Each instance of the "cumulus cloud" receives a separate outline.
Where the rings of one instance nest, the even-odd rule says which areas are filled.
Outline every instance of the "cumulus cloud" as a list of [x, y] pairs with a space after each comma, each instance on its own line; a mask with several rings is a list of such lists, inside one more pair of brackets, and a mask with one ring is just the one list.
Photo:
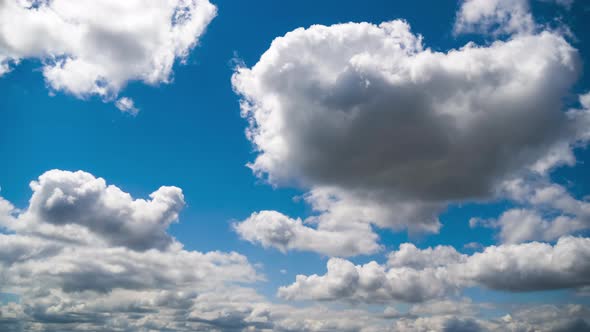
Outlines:
[[344, 259], [330, 259], [327, 265], [328, 269], [326, 275], [298, 275], [294, 284], [279, 289], [278, 295], [286, 299], [297, 300], [309, 299], [326, 301], [379, 302], [390, 300], [418, 302], [456, 294], [464, 287], [481, 286], [492, 289], [515, 292], [520, 292], [570, 288], [580, 288], [590, 284], [590, 238], [563, 237], [554, 246], [537, 242], [515, 245], [488, 246], [483, 252], [468, 256], [457, 252], [450, 247], [439, 247], [420, 250], [411, 244], [400, 245], [400, 251], [392, 252], [387, 265], [380, 265], [373, 261], [364, 265], [356, 265]]
[[394, 322], [393, 331], [402, 332], [410, 331], [415, 332], [441, 331], [446, 332], [486, 332], [519, 331], [560, 332], [589, 331], [590, 327], [588, 320], [589, 308], [575, 304], [569, 304], [562, 306], [544, 305], [516, 310], [510, 314], [492, 319], [484, 319], [468, 314], [442, 314], [418, 317], [404, 317]]
[[327, 226], [323, 224], [317, 229], [305, 225], [301, 219], [292, 219], [275, 211], [262, 211], [254, 214], [244, 221], [234, 225], [236, 232], [244, 239], [253, 243], [259, 243], [264, 247], [274, 247], [285, 253], [289, 249], [313, 251], [332, 256], [341, 255], [350, 256], [365, 253], [375, 253], [381, 248], [377, 243], [378, 237], [370, 228], [368, 224], [356, 223], [353, 228], [346, 224], [339, 229], [322, 229]]
[[4, 223], [5, 227], [20, 234], [30, 234], [40, 237], [51, 237], [73, 242], [102, 241], [114, 246], [123, 246], [135, 250], [164, 249], [174, 242], [167, 232], [169, 225], [177, 220], [178, 214], [184, 206], [184, 197], [180, 188], [174, 187], [162, 187], [151, 194], [149, 200], [135, 199], [115, 186], [106, 184], [105, 180], [81, 171], [75, 172], [52, 170], [42, 175], [30, 184], [33, 194], [28, 208], [16, 217]]
[[[330, 229], [335, 224], [368, 224], [396, 230], [406, 229], [411, 233], [437, 233], [440, 227], [438, 215], [451, 202], [494, 198], [505, 181], [532, 173], [543, 176], [557, 166], [576, 162], [571, 149], [588, 141], [588, 127], [578, 125], [589, 121], [590, 111], [563, 112], [562, 100], [578, 77], [579, 58], [576, 50], [559, 34], [545, 31], [535, 34], [519, 34], [506, 41], [498, 41], [484, 47], [470, 43], [462, 48], [445, 52], [435, 52], [423, 45], [421, 36], [412, 33], [407, 22], [397, 20], [380, 24], [352, 23], [296, 29], [276, 39], [252, 68], [238, 67], [232, 79], [233, 87], [242, 98], [242, 113], [249, 123], [247, 135], [259, 153], [250, 166], [257, 176], [264, 178], [274, 185], [295, 185], [308, 190], [306, 200], [317, 214], [313, 218], [318, 224], [308, 232]], [[374, 249], [372, 244], [363, 253], [369, 253]]]
[[529, 0], [467, 0], [463, 1], [457, 14], [455, 25], [455, 32], [460, 33], [472, 33], [476, 32], [498, 34], [529, 33], [533, 31], [535, 27], [535, 23], [529, 7]]
[[185, 59], [216, 14], [216, 7], [207, 0], [142, 1], [82, 1], [60, 0], [45, 1], [27, 0], [6, 0], [0, 2], [0, 75], [9, 71], [11, 67], [23, 59], [40, 59], [43, 63], [43, 75], [49, 87], [54, 90], [67, 92], [81, 98], [97, 95], [106, 100], [113, 100], [129, 81], [141, 81], [151, 85], [170, 82], [174, 61]]
[[590, 201], [577, 199], [570, 194], [564, 186], [549, 182], [545, 179], [515, 179], [504, 183], [501, 195], [510, 199], [520, 206], [505, 211], [496, 219], [471, 218], [470, 223], [471, 227], [481, 226], [490, 228], [499, 229], [499, 239], [505, 243], [518, 243], [535, 240], [548, 241], [554, 241], [565, 235], [577, 234], [590, 229]]

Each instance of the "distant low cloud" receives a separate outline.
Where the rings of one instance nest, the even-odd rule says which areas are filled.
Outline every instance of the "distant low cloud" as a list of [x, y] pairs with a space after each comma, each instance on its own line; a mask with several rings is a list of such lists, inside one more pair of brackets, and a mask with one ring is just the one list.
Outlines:
[[[80, 98], [96, 95], [105, 100], [114, 100], [129, 81], [140, 81], [152, 85], [171, 82], [174, 62], [185, 59], [216, 14], [216, 7], [207, 0], [143, 1], [79, 1], [63, 0], [45, 1], [23, 0], [8, 0], [0, 2], [0, 75], [4, 74], [20, 61], [31, 58], [40, 59], [43, 64], [43, 75], [49, 87], [53, 90], [66, 92]], [[127, 108], [122, 111], [129, 111], [134, 108]]]
[[[233, 253], [189, 251], [167, 233], [168, 226], [177, 220], [178, 214], [184, 205], [182, 191], [176, 187], [162, 187], [152, 194], [149, 200], [135, 199], [115, 186], [106, 184], [105, 180], [82, 171], [74, 172], [54, 170], [45, 173], [31, 183], [33, 194], [27, 209], [19, 210], [0, 197], [0, 227], [8, 233], [0, 233], [0, 276], [2, 291], [19, 295], [19, 307], [0, 305], [0, 322], [4, 323], [9, 310], [24, 330], [56, 326], [56, 330], [79, 330], [85, 327], [91, 330], [116, 330], [131, 323], [127, 328], [138, 331], [143, 327], [132, 324], [152, 324], [156, 330], [165, 329], [175, 323], [169, 315], [188, 314], [196, 298], [216, 289], [239, 288], [235, 282], [252, 283], [263, 279], [243, 255]], [[141, 315], [152, 323], [135, 321], [133, 315]]]
[[488, 246], [482, 253], [475, 253], [470, 256], [458, 253], [451, 247], [439, 247], [420, 250], [411, 244], [400, 245], [400, 251], [392, 252], [387, 265], [380, 265], [374, 261], [363, 265], [356, 265], [346, 260], [335, 258], [329, 260], [326, 275], [298, 275], [294, 284], [279, 289], [278, 295], [286, 299], [377, 303], [395, 300], [407, 302], [420, 302], [456, 294], [464, 287], [479, 286], [491, 289], [514, 292], [536, 291], [569, 288], [580, 288], [590, 285], [590, 238], [563, 237], [554, 245], [536, 242], [517, 245]]

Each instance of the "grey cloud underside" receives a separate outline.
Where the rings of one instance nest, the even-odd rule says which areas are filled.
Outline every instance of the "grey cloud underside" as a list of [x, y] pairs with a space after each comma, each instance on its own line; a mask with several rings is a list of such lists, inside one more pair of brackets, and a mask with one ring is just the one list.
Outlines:
[[498, 181], [543, 157], [551, 146], [562, 139], [568, 139], [570, 126], [562, 109], [561, 101], [577, 77], [579, 62], [577, 52], [560, 36], [546, 32], [514, 38], [506, 42], [497, 42], [488, 47], [467, 46], [463, 49], [440, 53], [423, 48], [419, 37], [412, 35], [406, 23], [395, 21], [376, 26], [364, 23], [320, 26], [296, 30], [275, 41], [252, 69], [240, 68], [234, 76], [234, 87], [245, 99], [244, 113], [251, 122], [250, 138], [261, 152], [252, 166], [255, 171], [268, 176], [271, 181], [295, 180], [315, 186], [337, 186], [351, 190], [392, 191], [410, 199], [442, 201], [490, 196]]

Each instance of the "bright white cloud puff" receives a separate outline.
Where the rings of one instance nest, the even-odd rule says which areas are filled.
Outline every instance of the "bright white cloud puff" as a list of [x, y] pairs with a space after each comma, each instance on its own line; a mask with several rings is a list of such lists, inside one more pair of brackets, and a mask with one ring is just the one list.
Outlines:
[[160, 0], [147, 2], [138, 0], [122, 1], [111, 0], [103, 1], [86, 0], [82, 1], [62, 0], [41, 1], [33, 0], [8, 0], [0, 2], [0, 76], [21, 60], [35, 58], [43, 61], [43, 75], [49, 87], [54, 90], [67, 92], [81, 98], [97, 95], [106, 100], [113, 100], [129, 81], [141, 81], [151, 85], [170, 82], [174, 61], [185, 59], [216, 14], [216, 7], [207, 0]]

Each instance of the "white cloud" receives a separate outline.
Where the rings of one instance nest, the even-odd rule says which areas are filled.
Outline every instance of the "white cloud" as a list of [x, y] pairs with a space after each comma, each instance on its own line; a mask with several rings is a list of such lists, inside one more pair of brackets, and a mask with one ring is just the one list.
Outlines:
[[458, 12], [455, 24], [455, 32], [460, 33], [471, 33], [476, 32], [498, 34], [529, 33], [535, 29], [535, 23], [529, 7], [529, 0], [464, 0], [462, 3]]
[[388, 265], [383, 266], [373, 261], [364, 265], [357, 265], [342, 259], [330, 259], [327, 266], [328, 270], [325, 275], [298, 275], [294, 283], [279, 289], [278, 296], [293, 300], [309, 299], [326, 301], [379, 302], [390, 300], [417, 302], [438, 298], [457, 293], [462, 287], [481, 286], [492, 289], [517, 292], [583, 287], [590, 285], [590, 238], [563, 237], [554, 246], [537, 242], [515, 245], [488, 246], [483, 252], [469, 256], [461, 254], [448, 247], [441, 247], [418, 250], [411, 244], [401, 245], [399, 251], [391, 253]]
[[534, 210], [524, 209], [511, 209], [506, 211], [496, 220], [483, 220], [475, 218], [470, 220], [471, 225], [475, 226], [480, 224], [486, 227], [501, 229], [499, 235], [501, 242], [506, 243], [519, 243], [536, 240], [545, 241], [554, 241], [565, 235], [574, 234], [590, 228], [590, 221], [586, 220], [582, 220], [562, 215], [547, 219], [538, 212]]
[[74, 172], [51, 170], [42, 175], [30, 185], [33, 192], [28, 209], [19, 214], [18, 218], [5, 221], [0, 220], [9, 229], [18, 233], [43, 237], [60, 238], [65, 242], [82, 242], [100, 241], [115, 246], [124, 246], [135, 250], [164, 249], [174, 242], [167, 232], [169, 225], [177, 220], [179, 211], [184, 207], [184, 197], [180, 188], [174, 187], [162, 187], [151, 194], [149, 200], [135, 199], [115, 186], [106, 184], [105, 180], [82, 171]]
[[34, 58], [43, 60], [43, 74], [47, 83], [52, 89], [68, 92], [80, 98], [97, 95], [106, 100], [114, 99], [129, 81], [141, 81], [151, 85], [170, 82], [174, 61], [185, 59], [216, 14], [216, 8], [207, 0], [160, 0], [147, 3], [139, 0], [123, 1], [108, 0], [102, 1], [86, 0], [82, 1], [62, 0], [43, 1], [23, 0], [7, 0], [0, 2], [0, 75], [10, 70], [11, 65], [23, 59]]
[[[516, 285], [532, 282], [518, 277], [550, 272], [560, 287], [577, 277], [579, 285], [588, 274], [588, 239], [564, 238], [555, 246], [535, 244], [487, 249], [483, 258], [463, 255], [446, 246], [420, 250], [407, 244], [391, 255], [387, 266], [370, 263], [360, 267], [341, 259], [330, 259], [328, 276], [301, 277], [301, 292], [313, 287], [313, 293], [323, 299], [344, 298], [348, 301], [361, 302], [419, 301], [433, 298], [440, 299], [415, 305], [404, 313], [390, 309], [383, 313], [362, 306], [336, 309], [315, 304], [302, 307], [271, 303], [249, 286], [263, 278], [242, 254], [215, 251], [204, 253], [187, 249], [174, 239], [165, 246], [137, 246], [139, 233], [150, 239], [173, 220], [182, 204], [180, 188], [162, 187], [148, 200], [136, 199], [88, 173], [53, 170], [44, 174], [32, 183], [33, 194], [27, 209], [19, 210], [0, 197], [0, 222], [10, 233], [0, 235], [0, 281], [3, 293], [17, 294], [18, 302], [0, 303], [0, 330], [5, 331], [269, 331], [330, 331], [375, 332], [410, 326], [469, 326], [498, 327], [489, 331], [502, 331], [505, 326], [530, 327], [549, 326], [584, 327], [587, 308], [580, 306], [557, 308], [528, 308], [528, 313], [513, 312], [509, 318], [487, 320], [476, 316], [480, 305], [465, 299], [458, 301], [439, 298], [453, 293], [465, 284], [465, 279], [491, 286], [490, 275], [513, 276]], [[106, 229], [120, 229], [122, 236], [117, 240], [113, 240]], [[506, 267], [505, 275], [492, 269]], [[541, 312], [546, 312], [551, 322], [544, 321]], [[539, 278], [532, 283], [544, 287]], [[465, 265], [468, 269], [452, 268]], [[139, 223], [147, 227], [134, 227]], [[498, 261], [508, 262], [501, 266]]]
[[[396, 230], [406, 229], [411, 233], [437, 233], [440, 227], [438, 215], [451, 202], [493, 199], [504, 181], [532, 173], [544, 176], [556, 166], [575, 163], [572, 148], [589, 140], [588, 127], [578, 124], [590, 122], [590, 111], [562, 111], [562, 101], [579, 75], [579, 58], [576, 50], [559, 34], [545, 31], [537, 34], [520, 34], [507, 41], [498, 41], [484, 47], [471, 43], [462, 48], [443, 53], [424, 48], [421, 36], [412, 34], [408, 24], [402, 21], [391, 21], [380, 24], [352, 23], [296, 29], [276, 39], [252, 68], [238, 67], [232, 79], [234, 88], [242, 97], [242, 114], [249, 122], [248, 137], [258, 151], [258, 156], [250, 165], [257, 176], [264, 178], [274, 185], [294, 185], [309, 190], [306, 199], [316, 213], [311, 219], [316, 223], [303, 223], [310, 233], [361, 224], [368, 224]], [[296, 245], [301, 242], [293, 238], [287, 240], [293, 249], [324, 251]], [[248, 239], [260, 242], [268, 235], [250, 235]], [[372, 249], [365, 248], [358, 253], [370, 253]], [[338, 253], [343, 256], [353, 254], [349, 251]]]
[[321, 228], [315, 229], [307, 226], [299, 219], [292, 219], [275, 211], [262, 211], [253, 214], [246, 220], [234, 225], [236, 232], [244, 239], [253, 243], [259, 243], [264, 247], [274, 247], [283, 252], [291, 249], [315, 251], [330, 256], [342, 255], [347, 256], [377, 252], [381, 247], [377, 244], [378, 236], [373, 233], [368, 224], [357, 224], [352, 227], [343, 227], [339, 229], [333, 229], [325, 230]]
[[[0, 199], [0, 223], [10, 234], [0, 234], [0, 279], [3, 291], [19, 295], [19, 311], [16, 319], [26, 330], [33, 330], [38, 325], [46, 329], [58, 323], [56, 330], [72, 329], [107, 330], [133, 321], [133, 314], [147, 318], [153, 315], [171, 325], [175, 318], [166, 316], [179, 311], [187, 311], [200, 293], [236, 287], [235, 282], [250, 283], [263, 279], [243, 255], [235, 253], [210, 252], [206, 253], [186, 250], [165, 231], [170, 223], [177, 220], [178, 213], [184, 205], [182, 191], [175, 187], [162, 187], [151, 195], [151, 200], [134, 199], [128, 194], [89, 173], [53, 170], [45, 173], [31, 183], [33, 194], [27, 209], [19, 211], [4, 199]], [[180, 301], [189, 302], [181, 308], [174, 308]], [[6, 323], [4, 313], [0, 320]], [[2, 304], [2, 312], [8, 308]]]
[[588, 320], [589, 308], [576, 304], [568, 304], [557, 307], [553, 305], [541, 305], [517, 310], [502, 317], [491, 319], [485, 319], [465, 313], [453, 314], [439, 314], [430, 316], [410, 317], [404, 317], [394, 322], [393, 332], [428, 332], [432, 331], [451, 332], [493, 332], [516, 331], [563, 332], [590, 331], [590, 324]]
[[505, 243], [518, 243], [535, 240], [548, 241], [554, 241], [565, 235], [577, 234], [590, 228], [590, 201], [577, 199], [570, 194], [565, 187], [548, 181], [544, 178], [524, 179], [520, 178], [504, 182], [500, 196], [509, 198], [519, 206], [503, 212], [497, 219], [489, 219], [471, 218], [470, 223], [471, 227], [481, 226], [499, 229], [499, 239]]
[[184, 205], [182, 191], [175, 187], [162, 187], [151, 195], [149, 200], [137, 199], [89, 173], [52, 170], [43, 174], [30, 184], [33, 192], [27, 208], [19, 210], [0, 196], [0, 224], [8, 234], [0, 233], [0, 297], [7, 293], [16, 295], [19, 301], [7, 303], [0, 299], [0, 330], [5, 331], [288, 331], [323, 331], [330, 330], [364, 332], [385, 331], [389, 322], [378, 315], [364, 310], [334, 310], [319, 306], [300, 308], [272, 303], [247, 286], [264, 279], [246, 257], [234, 252], [200, 252], [186, 249], [166, 232], [168, 226], [177, 220], [178, 212]]
[[355, 265], [349, 261], [337, 258], [331, 258], [327, 264], [327, 272], [324, 276], [314, 275], [308, 276], [298, 275], [295, 282], [289, 286], [280, 288], [277, 296], [290, 300], [304, 300], [309, 299], [323, 301], [331, 301], [335, 300], [357, 302], [383, 303], [393, 300], [408, 302], [418, 302], [441, 297], [455, 293], [460, 285], [454, 281], [445, 268], [427, 268], [418, 270], [413, 268], [403, 267], [388, 269], [373, 261], [364, 265]]
[[134, 102], [133, 100], [127, 97], [123, 97], [118, 99], [115, 103], [115, 105], [120, 111], [131, 114], [132, 115], [136, 115], [139, 111], [139, 109], [135, 107]]
[[[455, 33], [479, 33], [496, 35], [529, 34], [540, 28], [533, 17], [530, 7], [530, 0], [462, 0], [457, 15], [454, 28]], [[539, 0], [545, 2], [554, 3], [569, 9], [573, 3], [573, 0]]]

